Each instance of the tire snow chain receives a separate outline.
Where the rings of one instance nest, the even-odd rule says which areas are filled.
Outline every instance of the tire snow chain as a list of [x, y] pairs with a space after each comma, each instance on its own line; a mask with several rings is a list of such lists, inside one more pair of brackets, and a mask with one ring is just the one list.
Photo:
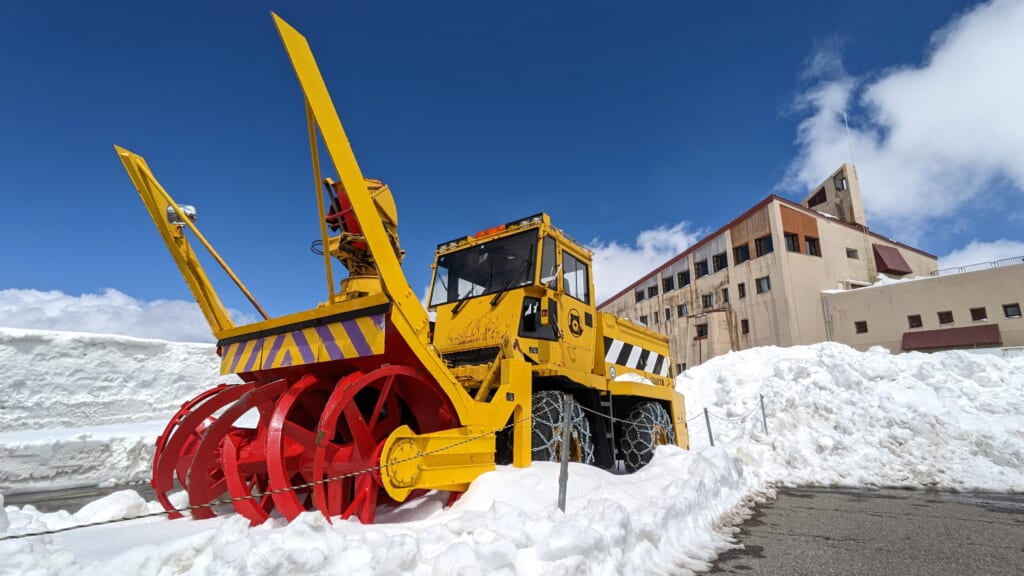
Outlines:
[[[217, 499], [205, 504], [194, 505], [168, 510], [164, 510], [137, 515], [125, 518], [118, 518], [42, 531], [11, 535], [0, 535], [0, 542], [61, 533], [79, 529], [162, 516], [176, 512], [189, 512], [193, 510], [234, 503], [238, 501], [259, 499], [264, 496], [307, 488], [353, 477], [412, 461], [422, 457], [444, 452], [453, 448], [467, 444], [488, 436], [493, 435], [511, 428], [518, 424], [532, 419], [532, 415], [528, 415], [520, 419], [490, 432], [471, 437], [447, 446], [426, 452], [421, 452], [411, 457], [388, 464], [374, 466], [361, 470], [302, 484], [236, 498], [224, 499]], [[146, 481], [137, 481], [126, 485], [144, 484]]]
[[582, 405], [579, 406], [585, 411], [605, 418], [614, 422], [629, 424], [653, 429], [658, 427], [655, 425], [643, 424], [629, 420], [614, 417], [586, 407]]

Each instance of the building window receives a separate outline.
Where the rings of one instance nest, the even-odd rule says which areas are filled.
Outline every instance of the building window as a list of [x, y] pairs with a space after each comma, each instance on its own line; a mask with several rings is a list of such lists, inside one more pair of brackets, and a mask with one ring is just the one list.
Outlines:
[[774, 251], [772, 237], [769, 235], [755, 239], [755, 248], [756, 256], [759, 257]]
[[728, 303], [729, 301], [729, 295], [728, 288], [724, 287], [721, 292], [721, 299], [723, 303]]
[[706, 338], [708, 335], [708, 324], [696, 324], [696, 330], [697, 338]]
[[821, 188], [815, 195], [808, 199], [808, 207], [812, 207], [826, 202], [827, 200], [826, 192], [824, 188]]
[[733, 248], [734, 258], [734, 263], [739, 264], [746, 261], [750, 260], [750, 255], [749, 244], [745, 243], [743, 245], [739, 246]]
[[677, 375], [682, 373], [686, 368], [686, 363], [677, 363], [676, 366]]
[[1010, 304], [1004, 304], [1003, 306], [1004, 314], [1006, 318], [1021, 318], [1021, 308], [1019, 303], [1014, 303]]
[[705, 294], [701, 296], [702, 302], [702, 308], [709, 308], [713, 307], [713, 294]]
[[738, 290], [739, 298], [743, 299], [746, 295], [746, 292], [745, 283], [739, 283], [738, 286]]
[[741, 333], [744, 334], [748, 334], [749, 332], [749, 323], [748, 319], [741, 319]]
[[664, 317], [666, 321], [670, 320], [671, 316], [671, 308], [665, 308], [664, 311]]
[[685, 318], [687, 315], [687, 305], [685, 304], [681, 304], [677, 305], [677, 317], [680, 318]]
[[644, 300], [644, 292], [641, 288], [641, 290], [637, 290], [635, 293], [635, 300], [636, 302], [640, 302]]
[[855, 332], [859, 334], [868, 333], [868, 326], [866, 321], [855, 321]]
[[662, 286], [663, 292], [668, 292], [674, 290], [674, 279], [670, 276], [662, 279]]
[[689, 285], [691, 281], [690, 278], [690, 271], [684, 271], [677, 274], [678, 283], [680, 288]]
[[847, 180], [844, 173], [840, 172], [833, 179], [834, 186], [837, 191], [845, 191], [847, 188]]
[[708, 263], [706, 259], [694, 263], [695, 278], [699, 278], [708, 275]]
[[954, 323], [954, 320], [952, 311], [942, 311], [938, 313], [938, 320], [940, 325], [950, 324]]
[[727, 268], [728, 264], [727, 257], [725, 252], [714, 255], [712, 258], [713, 266], [713, 270], [716, 272]]
[[755, 279], [757, 293], [763, 293], [767, 292], [771, 290], [770, 277], [766, 276], [767, 277], [763, 277]]
[[784, 235], [785, 243], [787, 251], [800, 253], [799, 240], [799, 235], [792, 233], [785, 233]]
[[650, 299], [658, 295], [658, 288], [655, 284], [655, 286], [651, 286], [647, 288], [647, 295]]
[[639, 316], [639, 323], [645, 326], [649, 325], [648, 324], [648, 318], [646, 315], [643, 315]]
[[857, 249], [847, 247], [846, 250], [846, 254], [847, 258], [852, 259], [859, 259], [859, 254]]
[[914, 328], [919, 328], [923, 326], [922, 317], [918, 313], [914, 315], [907, 315], [908, 324], [909, 328], [913, 329]]
[[818, 238], [805, 237], [806, 253], [811, 256], [821, 256], [820, 243]]
[[659, 317], [657, 311], [653, 311], [652, 314], [653, 323], [656, 325], [659, 323]]
[[987, 320], [987, 313], [985, 307], [980, 307], [976, 308], [971, 308], [970, 311], [972, 321], [982, 321]]

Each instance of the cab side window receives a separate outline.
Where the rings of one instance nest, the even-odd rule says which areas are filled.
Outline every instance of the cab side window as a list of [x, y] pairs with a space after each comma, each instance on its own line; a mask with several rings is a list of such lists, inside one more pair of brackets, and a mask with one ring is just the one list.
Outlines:
[[562, 255], [563, 267], [563, 285], [565, 293], [586, 304], [590, 304], [589, 281], [588, 266], [567, 252], [563, 251]]

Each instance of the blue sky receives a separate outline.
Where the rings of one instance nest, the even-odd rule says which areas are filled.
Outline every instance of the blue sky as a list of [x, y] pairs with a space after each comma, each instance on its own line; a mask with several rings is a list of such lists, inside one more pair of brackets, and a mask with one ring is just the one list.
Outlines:
[[[1011, 29], [1024, 12], [1018, 0], [984, 4], [931, 0], [915, 2], [373, 2], [289, 2], [131, 3], [25, 2], [4, 4], [0, 42], [0, 180], [5, 216], [0, 232], [0, 290], [55, 290], [74, 298], [113, 288], [141, 302], [192, 299], [111, 148], [115, 142], [145, 156], [157, 176], [178, 201], [198, 205], [200, 227], [273, 315], [309, 308], [326, 296], [321, 260], [308, 250], [318, 233], [301, 94], [268, 14], [274, 9], [309, 38], [365, 175], [386, 180], [397, 198], [406, 274], [417, 293], [428, 284], [433, 248], [442, 241], [536, 212], [548, 211], [559, 226], [606, 257], [598, 293], [608, 294], [774, 191], [797, 200], [848, 157], [852, 139], [872, 229], [941, 256], [988, 259], [1021, 249], [1019, 201], [1024, 175], [1024, 127], [1014, 112], [1024, 97], [1020, 78], [1024, 52]], [[228, 306], [249, 311], [244, 299], [219, 279]], [[839, 129], [843, 110], [849, 112], [852, 136]], [[963, 75], [979, 74], [975, 87]]]

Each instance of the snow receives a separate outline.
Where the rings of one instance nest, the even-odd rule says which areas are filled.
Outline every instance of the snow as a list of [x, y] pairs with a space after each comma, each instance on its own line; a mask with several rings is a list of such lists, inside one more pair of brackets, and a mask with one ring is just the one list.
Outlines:
[[[106, 336], [0, 329], [0, 360], [5, 366], [0, 398], [0, 574], [282, 574], [336, 572], [359, 574], [681, 574], [708, 569], [716, 555], [733, 546], [734, 525], [748, 515], [751, 504], [772, 497], [775, 485], [893, 486], [1024, 492], [1024, 356], [1006, 357], [955, 352], [893, 355], [879, 347], [864, 353], [833, 343], [789, 348], [759, 348], [720, 356], [679, 376], [676, 388], [686, 396], [692, 450], [661, 446], [649, 466], [629, 476], [571, 463], [566, 513], [557, 509], [558, 464], [536, 463], [526, 470], [503, 466], [478, 478], [452, 507], [444, 508], [445, 494], [431, 494], [394, 509], [381, 509], [372, 527], [306, 513], [288, 525], [279, 517], [255, 528], [234, 514], [207, 520], [167, 520], [159, 515], [4, 542], [3, 537], [133, 517], [161, 510], [131, 490], [118, 491], [75, 512], [42, 513], [31, 506], [3, 506], [3, 493], [91, 483], [119, 484], [148, 477], [153, 440], [182, 401], [219, 381], [213, 347]], [[716, 447], [709, 447], [702, 410], [711, 414]], [[767, 407], [767, 435], [762, 428], [760, 396]]]
[[847, 292], [851, 290], [860, 290], [885, 286], [889, 286], [908, 282], [931, 279], [937, 276], [925, 276], [895, 277], [880, 273], [877, 280], [874, 283], [863, 285], [860, 282], [850, 279], [845, 280], [847, 284], [856, 287], [848, 289], [830, 289], [822, 290], [823, 293], [830, 294], [834, 294]]
[[4, 366], [0, 387], [0, 492], [6, 493], [147, 480], [155, 440], [183, 401], [221, 382], [238, 383], [237, 377], [224, 378], [219, 375], [219, 362], [212, 344], [190, 344], [112, 335], [0, 328], [0, 366]]
[[[705, 407], [729, 419], [755, 412], [741, 423], [711, 420], [716, 444], [734, 443], [753, 453], [766, 476], [774, 482], [791, 485], [874, 486], [1024, 492], [1024, 356], [1004, 357], [962, 351], [892, 354], [879, 346], [862, 353], [839, 343], [786, 348], [766, 347], [721, 356], [683, 373], [677, 381], [677, 388], [685, 395], [688, 414], [697, 415]], [[709, 444], [702, 417], [691, 423], [691, 443], [695, 450]], [[763, 433], [758, 395], [764, 394], [768, 415], [768, 436]]]

